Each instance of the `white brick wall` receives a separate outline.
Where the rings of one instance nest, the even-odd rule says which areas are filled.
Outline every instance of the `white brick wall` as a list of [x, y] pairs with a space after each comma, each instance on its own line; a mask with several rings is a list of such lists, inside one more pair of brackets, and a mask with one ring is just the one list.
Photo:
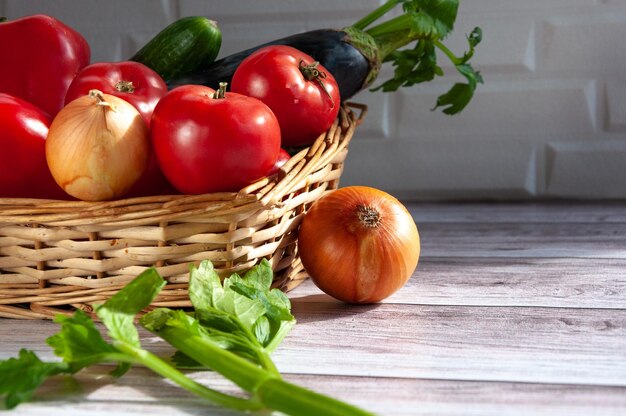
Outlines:
[[[502, 199], [571, 198], [626, 198], [626, 0], [467, 0], [462, 2], [456, 30], [448, 44], [459, 53], [465, 46], [464, 35], [479, 24], [484, 30], [484, 40], [477, 50], [474, 63], [481, 71], [487, 83], [479, 88], [474, 101], [462, 114], [452, 117], [430, 111], [437, 96], [456, 80], [456, 76], [391, 94], [363, 92], [354, 99], [369, 105], [368, 118], [358, 131], [351, 147], [342, 184], [363, 184], [378, 187], [405, 199], [491, 198]], [[219, 21], [224, 37], [223, 54], [296, 32], [323, 27], [340, 27], [350, 24], [380, 3], [373, 0], [321, 1], [165, 0], [102, 1], [84, 0], [0, 0], [0, 14], [12, 18], [35, 13], [50, 13], [83, 33], [93, 47], [93, 61], [125, 59], [169, 22], [186, 15], [205, 15]], [[453, 74], [448, 64], [443, 68]]]

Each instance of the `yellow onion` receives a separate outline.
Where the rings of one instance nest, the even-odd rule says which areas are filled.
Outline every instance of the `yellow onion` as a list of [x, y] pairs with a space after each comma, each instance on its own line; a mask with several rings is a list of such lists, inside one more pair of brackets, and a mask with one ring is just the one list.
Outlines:
[[322, 291], [335, 298], [348, 303], [373, 303], [383, 300], [404, 286], [416, 268], [420, 253], [420, 239], [416, 225], [407, 209], [394, 197], [378, 189], [361, 186], [351, 186], [332, 191], [315, 202], [303, 218], [298, 239], [298, 249], [304, 268], [314, 282]]
[[149, 140], [148, 129], [139, 112], [128, 102], [120, 98], [92, 89], [88, 95], [83, 96], [67, 104], [57, 115], [50, 126], [46, 143], [46, 159], [53, 178], [68, 194], [82, 200], [97, 201], [116, 199], [124, 195], [140, 177], [148, 165], [151, 150]]

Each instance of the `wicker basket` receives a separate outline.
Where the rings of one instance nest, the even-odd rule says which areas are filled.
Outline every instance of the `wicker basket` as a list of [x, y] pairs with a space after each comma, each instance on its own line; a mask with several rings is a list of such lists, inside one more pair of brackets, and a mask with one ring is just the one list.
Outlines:
[[224, 276], [250, 268], [262, 258], [269, 259], [275, 272], [274, 286], [288, 291], [307, 278], [297, 252], [297, 234], [302, 216], [309, 206], [326, 192], [337, 187], [350, 141], [357, 126], [365, 115], [366, 107], [355, 103], [343, 106], [333, 126], [312, 145], [293, 156], [283, 167], [278, 175], [260, 180], [236, 193], [216, 193], [200, 195], [174, 195], [134, 198], [105, 202], [59, 201], [32, 199], [0, 199], [0, 317], [28, 319], [44, 319], [79, 308], [91, 312], [95, 303], [101, 303], [147, 268], [155, 266], [168, 283], [151, 306], [190, 307], [187, 290], [189, 263], [210, 259], [219, 274]]

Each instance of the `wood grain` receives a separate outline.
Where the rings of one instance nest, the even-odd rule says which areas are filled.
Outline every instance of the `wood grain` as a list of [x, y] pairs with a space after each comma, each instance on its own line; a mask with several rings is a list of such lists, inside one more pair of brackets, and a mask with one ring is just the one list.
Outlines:
[[[413, 305], [521, 306], [612, 309], [626, 309], [626, 259], [605, 259], [549, 258], [430, 257], [422, 258], [407, 285], [382, 302]], [[309, 280], [291, 292], [291, 297], [303, 302], [325, 302], [333, 301]]]
[[624, 202], [616, 201], [570, 201], [560, 202], [550, 201], [538, 203], [532, 202], [513, 203], [509, 202], [471, 202], [465, 202], [445, 204], [433, 203], [410, 203], [406, 206], [418, 224], [427, 223], [488, 223], [492, 224], [507, 223], [611, 223], [626, 224], [626, 211]]
[[[613, 387], [554, 385], [519, 383], [499, 383], [479, 381], [458, 381], [423, 379], [328, 376], [315, 376], [295, 374], [286, 374], [287, 380], [366, 408], [378, 414], [397, 416], [444, 414], [463, 416], [482, 415], [486, 416], [515, 415], [587, 416], [591, 414], [607, 416], [622, 416], [626, 408], [626, 389]], [[145, 368], [133, 368], [123, 378], [115, 380], [106, 375], [112, 368], [105, 366], [97, 366], [81, 372], [73, 379], [58, 377], [45, 383], [39, 391], [34, 402], [25, 404], [12, 411], [10, 415], [47, 416], [66, 416], [70, 414], [85, 414], [95, 416], [108, 416], [112, 414], [111, 409], [124, 409], [124, 415], [138, 415], [157, 414], [177, 416], [194, 415], [234, 416], [238, 414], [212, 405], [155, 377]], [[188, 374], [198, 382], [230, 394], [238, 394], [237, 389], [214, 374], [205, 372]]]
[[[436, 415], [626, 415], [626, 203], [532, 203], [457, 203], [453, 204], [407, 204], [420, 229], [423, 251], [418, 267], [406, 286], [379, 305], [345, 305], [322, 293], [309, 280], [289, 293], [298, 323], [273, 356], [284, 378], [367, 408], [377, 414], [399, 416]], [[47, 382], [37, 394], [34, 402], [19, 407], [10, 414], [51, 416], [73, 414], [96, 415], [124, 414], [185, 415], [235, 415], [199, 400], [142, 368], [135, 368], [119, 381], [107, 377], [108, 366], [98, 366], [79, 373], [74, 381], [63, 377]], [[44, 341], [57, 330], [53, 322], [0, 319], [0, 359], [15, 355], [21, 346], [33, 349], [46, 359], [55, 359]], [[230, 393], [236, 388], [212, 373], [196, 372], [191, 377]], [[166, 357], [173, 349], [141, 330], [142, 344], [158, 354]]]

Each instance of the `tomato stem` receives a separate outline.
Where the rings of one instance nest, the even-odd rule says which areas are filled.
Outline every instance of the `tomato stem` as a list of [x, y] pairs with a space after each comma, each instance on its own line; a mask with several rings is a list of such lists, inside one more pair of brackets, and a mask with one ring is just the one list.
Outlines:
[[222, 99], [226, 98], [225, 95], [228, 83], [226, 82], [220, 82], [219, 85], [219, 89], [214, 92], [213, 97], [215, 99]]
[[319, 64], [318, 60], [308, 65], [306, 65], [302, 59], [299, 63], [299, 68], [306, 80], [317, 82], [329, 98], [331, 104], [331, 108], [334, 108], [334, 102], [323, 81], [323, 79], [327, 78], [327, 74], [324, 72], [318, 69]]
[[359, 204], [356, 208], [357, 216], [360, 221], [365, 227], [370, 228], [375, 228], [379, 226], [381, 222], [382, 218], [380, 212], [372, 207]]
[[132, 93], [135, 91], [135, 87], [132, 81], [119, 80], [115, 85], [116, 90], [120, 92], [128, 93]]
[[0, 23], [5, 22], [9, 19], [8, 18], [3, 16], [0, 16]]

